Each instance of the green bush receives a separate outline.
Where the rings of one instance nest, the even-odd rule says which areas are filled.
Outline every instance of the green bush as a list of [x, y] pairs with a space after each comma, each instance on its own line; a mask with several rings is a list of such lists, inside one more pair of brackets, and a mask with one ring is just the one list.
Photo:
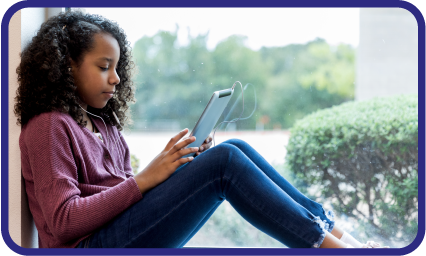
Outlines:
[[356, 217], [364, 227], [369, 226], [374, 228], [374, 232], [365, 230], [368, 236], [377, 235], [390, 241], [401, 242], [411, 242], [417, 234], [418, 190], [418, 101], [416, 95], [409, 95], [374, 99], [367, 101], [345, 103], [328, 109], [318, 111], [298, 121], [291, 130], [291, 136], [287, 148], [286, 163], [288, 168], [299, 178], [309, 184], [318, 186], [321, 196], [330, 200], [337, 211], [344, 213], [350, 217]]
[[140, 166], [140, 162], [139, 158], [138, 158], [133, 154], [131, 154], [131, 166], [133, 170], [133, 174], [134, 172], [135, 176], [138, 172], [139, 166]]

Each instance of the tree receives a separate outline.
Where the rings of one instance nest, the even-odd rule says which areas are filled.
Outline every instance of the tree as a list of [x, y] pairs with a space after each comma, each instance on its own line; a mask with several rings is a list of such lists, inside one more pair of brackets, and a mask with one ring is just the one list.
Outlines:
[[[250, 83], [244, 95], [244, 112], [241, 117], [246, 117], [255, 111], [252, 117], [235, 123], [238, 130], [254, 130], [260, 122], [266, 130], [277, 128], [290, 128], [296, 120], [318, 109], [330, 107], [351, 99], [353, 95], [354, 51], [351, 47], [343, 45], [333, 48], [320, 39], [304, 44], [292, 45], [281, 47], [264, 47], [256, 52], [245, 45], [246, 37], [237, 35], [231, 36], [221, 42], [212, 50], [208, 50], [206, 46], [208, 34], [188, 37], [188, 45], [179, 47], [177, 39], [178, 27], [175, 32], [160, 31], [152, 37], [144, 37], [137, 41], [134, 48], [134, 59], [139, 71], [135, 79], [138, 89], [136, 93], [137, 103], [132, 106], [136, 126], [142, 122], [149, 125], [164, 119], [180, 123], [181, 128], [194, 126], [211, 96], [211, 92], [231, 87], [235, 81], [240, 81], [245, 86]], [[242, 110], [241, 100], [232, 108], [226, 108], [220, 122], [227, 116], [228, 120], [238, 118]], [[228, 106], [233, 106], [242, 92], [238, 85]], [[264, 122], [265, 118], [269, 118], [270, 122]]]

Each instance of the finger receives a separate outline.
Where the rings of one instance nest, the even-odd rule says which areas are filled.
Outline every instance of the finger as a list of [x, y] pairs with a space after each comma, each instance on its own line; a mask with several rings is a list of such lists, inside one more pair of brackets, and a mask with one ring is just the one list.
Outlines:
[[186, 133], [187, 135], [188, 129], [186, 128], [183, 130], [173, 137], [172, 137], [166, 146], [164, 150], [167, 151], [168, 151], [183, 137]]
[[174, 162], [186, 155], [190, 154], [191, 153], [195, 153], [200, 149], [197, 147], [192, 147], [188, 148], [185, 148], [181, 150], [175, 152], [175, 153], [171, 155], [171, 161]]
[[204, 143], [209, 143], [211, 140], [212, 139], [210, 135], [205, 139]]
[[173, 164], [176, 170], [179, 166], [180, 166], [184, 164], [193, 160], [195, 158], [193, 157], [187, 157], [185, 158], [181, 158], [174, 162]]
[[205, 148], [204, 146], [204, 151], [208, 149], [212, 146], [212, 142], [208, 142], [210, 143], [206, 144]]
[[199, 152], [202, 152], [204, 149], [205, 151], [205, 149], [207, 145], [208, 144], [202, 144], [199, 148]]
[[200, 147], [200, 152], [202, 152], [210, 148], [212, 144], [212, 142], [208, 142], [210, 143], [205, 143], [201, 146]]
[[195, 141], [196, 141], [196, 137], [195, 136], [191, 136], [191, 137], [184, 138], [183, 140], [176, 144], [169, 150], [169, 154], [172, 155], [176, 152], [183, 149]]

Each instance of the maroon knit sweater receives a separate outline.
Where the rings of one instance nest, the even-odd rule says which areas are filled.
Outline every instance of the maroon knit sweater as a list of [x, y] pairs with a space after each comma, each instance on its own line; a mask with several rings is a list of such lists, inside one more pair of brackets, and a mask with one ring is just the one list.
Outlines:
[[[86, 128], [80, 127], [70, 115], [58, 112], [42, 113], [32, 118], [22, 129], [19, 142], [21, 153], [22, 174], [25, 180], [26, 192], [28, 196], [29, 207], [34, 219], [39, 235], [39, 248], [71, 248], [76, 247], [78, 243], [133, 204], [143, 199], [132, 173], [129, 150], [123, 137], [119, 138], [119, 131], [113, 126], [107, 124], [108, 130], [108, 138], [102, 120], [96, 117], [91, 118], [94, 124], [103, 137], [105, 144]], [[112, 158], [116, 164], [124, 173], [114, 167]], [[117, 149], [112, 138], [117, 140]]]

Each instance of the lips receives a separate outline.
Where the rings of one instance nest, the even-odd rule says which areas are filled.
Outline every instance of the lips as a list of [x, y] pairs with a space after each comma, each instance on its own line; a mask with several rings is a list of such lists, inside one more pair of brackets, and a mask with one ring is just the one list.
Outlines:
[[109, 97], [113, 97], [114, 93], [113, 91], [109, 92], [104, 92], [104, 94], [105, 94]]

